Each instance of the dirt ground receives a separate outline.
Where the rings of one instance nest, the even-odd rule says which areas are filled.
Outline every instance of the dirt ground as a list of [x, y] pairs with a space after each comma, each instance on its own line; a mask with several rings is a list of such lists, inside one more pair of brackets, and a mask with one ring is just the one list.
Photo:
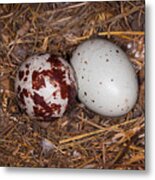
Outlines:
[[[7, 5], [3, 4], [0, 5], [0, 166], [29, 167], [83, 168], [111, 169], [128, 170], [145, 170], [145, 108], [144, 103], [145, 85], [145, 77], [144, 72], [145, 62], [144, 58], [145, 44], [144, 38], [145, 24], [144, 20], [145, 14], [145, 5], [144, 1], [124, 1], [105, 2], [56, 3], [34, 4], [11, 4]], [[110, 40], [121, 47], [128, 55], [137, 73], [139, 86], [139, 93], [137, 102], [134, 108], [127, 114], [121, 117], [113, 118], [105, 117], [88, 110], [77, 98], [75, 106], [61, 118], [54, 121], [39, 121], [36, 119], [31, 119], [19, 108], [18, 103], [14, 89], [14, 81], [17, 69], [24, 60], [29, 56], [38, 53], [43, 53], [47, 52], [62, 56], [68, 61], [78, 44], [92, 37], [99, 37]]]

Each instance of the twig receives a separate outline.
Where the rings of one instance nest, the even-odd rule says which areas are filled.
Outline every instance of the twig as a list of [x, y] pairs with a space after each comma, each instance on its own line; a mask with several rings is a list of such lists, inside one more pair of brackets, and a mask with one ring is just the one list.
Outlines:
[[141, 31], [118, 31], [114, 32], [116, 31], [112, 31], [110, 32], [99, 32], [98, 35], [100, 36], [113, 35], [144, 35], [145, 33]]
[[130, 10], [131, 11], [125, 12], [127, 13], [120, 14], [105, 21], [104, 24], [107, 24], [118, 20], [125, 17], [126, 16], [128, 16], [133, 13], [145, 7], [144, 6], [144, 5], [136, 7], [135, 7]]
[[101, 129], [93, 131], [83, 134], [75, 136], [70, 138], [64, 139], [59, 141], [59, 144], [68, 143], [68, 142], [77, 140], [88, 137], [89, 136], [95, 135], [105, 132], [105, 131], [110, 129], [110, 131], [115, 130], [120, 126], [127, 124], [132, 123], [138, 120], [137, 119], [137, 118], [126, 122], [124, 122], [120, 124], [119, 124], [109, 127], [104, 128], [104, 127]]

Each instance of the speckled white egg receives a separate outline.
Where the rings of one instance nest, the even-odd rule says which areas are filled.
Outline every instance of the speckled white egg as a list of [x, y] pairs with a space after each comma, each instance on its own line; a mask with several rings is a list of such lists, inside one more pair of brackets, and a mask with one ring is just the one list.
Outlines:
[[25, 61], [21, 65], [17, 73], [15, 83], [15, 89], [19, 102], [20, 107], [25, 110], [28, 115], [32, 117], [41, 117], [45, 118], [57, 117], [61, 117], [67, 109], [74, 101], [76, 94], [76, 87], [77, 89], [76, 82], [74, 76], [74, 72], [70, 65], [63, 59], [59, 57], [53, 56], [49, 54], [45, 54], [41, 55], [35, 55], [30, 57]]
[[136, 103], [138, 91], [138, 86], [137, 77], [134, 69], [131, 64], [129, 59], [122, 49], [117, 46], [113, 43], [107, 40], [97, 38], [95, 39], [87, 40], [78, 46], [76, 50], [74, 51], [71, 59], [71, 63], [76, 73], [78, 85], [78, 96], [81, 102], [83, 102], [87, 107], [93, 111], [102, 115], [113, 117], [123, 115], [130, 111]]

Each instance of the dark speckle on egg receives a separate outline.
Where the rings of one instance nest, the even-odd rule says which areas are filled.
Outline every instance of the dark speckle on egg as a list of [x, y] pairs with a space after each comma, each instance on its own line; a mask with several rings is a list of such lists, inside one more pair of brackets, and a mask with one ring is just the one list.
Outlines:
[[21, 80], [22, 80], [24, 76], [24, 71], [19, 71], [18, 75], [19, 74], [18, 76], [20, 81]]
[[86, 61], [83, 62], [86, 64], [88, 64], [88, 62]]
[[128, 101], [127, 97], [125, 100], [126, 104]]
[[116, 50], [116, 53], [119, 53], [119, 50]]
[[111, 79], [111, 82], [115, 81], [113, 80], [115, 79]]
[[131, 107], [127, 106], [127, 110], [131, 109], [129, 108]]
[[26, 75], [30, 74], [29, 73], [29, 70], [26, 70]]

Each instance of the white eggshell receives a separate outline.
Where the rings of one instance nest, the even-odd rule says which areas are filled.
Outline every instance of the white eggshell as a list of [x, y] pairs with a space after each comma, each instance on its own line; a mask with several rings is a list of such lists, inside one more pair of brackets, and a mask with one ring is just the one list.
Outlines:
[[26, 61], [22, 63], [17, 73], [15, 83], [15, 89], [19, 102], [21, 108], [25, 110], [28, 115], [32, 117], [38, 117], [38, 116], [46, 118], [55, 117], [61, 117], [64, 113], [69, 105], [74, 99], [76, 95], [76, 82], [74, 77], [74, 73], [71, 67], [66, 61], [59, 57], [52, 56], [49, 54], [45, 54], [41, 55], [36, 55], [29, 57]]
[[138, 89], [138, 84], [136, 74], [126, 54], [117, 46], [115, 44], [103, 39], [91, 39], [93, 40], [88, 40], [78, 46], [76, 50], [75, 50], [71, 59], [71, 63], [76, 73], [78, 84], [78, 97], [89, 109], [102, 115], [114, 117], [112, 116], [120, 116], [125, 114], [131, 110], [135, 104], [137, 99]]

